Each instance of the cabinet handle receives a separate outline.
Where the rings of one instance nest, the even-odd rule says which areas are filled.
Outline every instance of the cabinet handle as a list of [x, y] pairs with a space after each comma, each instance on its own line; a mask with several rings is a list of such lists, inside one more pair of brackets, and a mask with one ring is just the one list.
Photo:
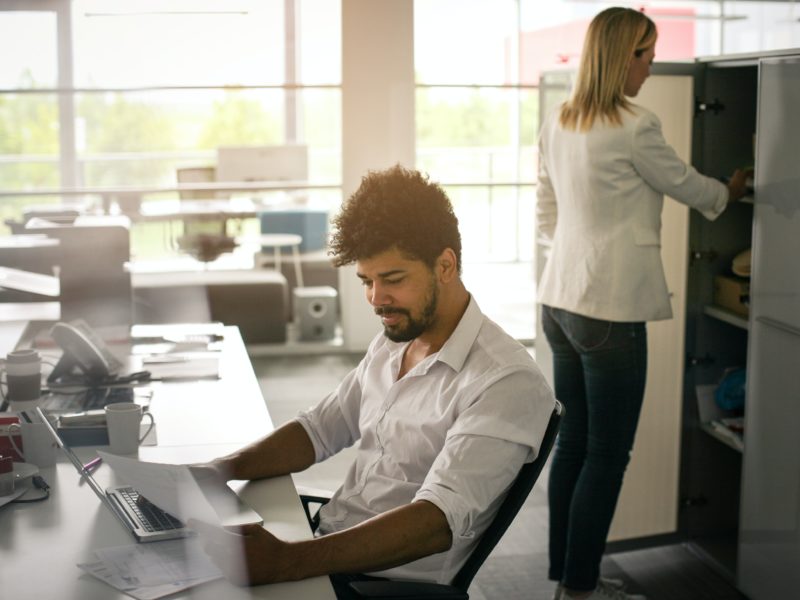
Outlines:
[[786, 324], [780, 321], [775, 320], [768, 317], [757, 317], [756, 321], [766, 325], [773, 328], [783, 331], [792, 335], [800, 337], [800, 329], [791, 325]]

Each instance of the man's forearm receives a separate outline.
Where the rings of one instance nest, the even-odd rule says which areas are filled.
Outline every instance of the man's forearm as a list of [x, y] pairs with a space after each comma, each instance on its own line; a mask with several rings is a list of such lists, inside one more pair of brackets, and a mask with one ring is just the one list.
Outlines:
[[260, 440], [249, 445], [238, 451], [214, 461], [228, 479], [252, 480], [273, 477], [301, 471], [315, 463], [315, 454], [313, 446], [304, 428], [296, 421], [289, 421]]
[[445, 551], [452, 545], [452, 535], [445, 516], [438, 507], [428, 501], [418, 501], [387, 512], [346, 530], [312, 539], [289, 544], [288, 553], [292, 558], [288, 561], [292, 566], [287, 578], [292, 580], [333, 573], [353, 573], [377, 571], [397, 566], [433, 554]]

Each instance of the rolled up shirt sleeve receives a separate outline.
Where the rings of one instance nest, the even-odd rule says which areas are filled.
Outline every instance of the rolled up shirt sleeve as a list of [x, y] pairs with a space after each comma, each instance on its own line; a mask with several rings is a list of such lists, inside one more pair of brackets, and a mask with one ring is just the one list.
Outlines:
[[529, 447], [495, 438], [465, 435], [452, 437], [448, 442], [447, 452], [442, 453], [425, 483], [416, 495], [415, 501], [426, 500], [438, 507], [445, 516], [454, 538], [471, 540], [488, 520], [481, 517], [488, 512], [495, 514], [501, 500], [511, 485], [529, 453]]
[[[479, 395], [464, 412], [448, 433], [444, 446], [434, 462], [414, 500], [426, 500], [437, 506], [445, 515], [455, 540], [468, 540], [484, 530], [495, 514], [523, 464], [531, 461], [537, 456], [553, 405], [552, 394], [545, 390], [538, 390], [542, 383], [524, 372], [517, 372], [496, 382]], [[519, 397], [530, 398], [521, 411]]]
[[323, 399], [320, 403], [306, 411], [299, 413], [296, 419], [305, 430], [314, 447], [316, 463], [324, 460], [355, 443], [360, 437], [359, 421], [361, 390], [359, 375], [362, 365], [360, 365], [345, 377], [336, 390]]

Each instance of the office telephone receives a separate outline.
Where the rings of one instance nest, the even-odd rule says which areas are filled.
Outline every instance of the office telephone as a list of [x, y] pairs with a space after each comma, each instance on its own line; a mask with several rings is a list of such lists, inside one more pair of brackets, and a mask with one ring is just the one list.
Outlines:
[[115, 375], [122, 365], [120, 361], [109, 351], [105, 344], [82, 319], [70, 322], [58, 322], [50, 329], [50, 334], [55, 342], [63, 350], [62, 355], [47, 380], [51, 383], [74, 374], [76, 370], [89, 382], [97, 382], [109, 379]]

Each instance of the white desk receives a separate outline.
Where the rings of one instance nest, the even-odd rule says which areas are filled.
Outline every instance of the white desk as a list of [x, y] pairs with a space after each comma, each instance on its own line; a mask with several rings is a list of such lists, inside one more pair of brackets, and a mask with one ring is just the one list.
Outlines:
[[[0, 509], [0, 588], [3, 598], [19, 600], [48, 599], [100, 600], [130, 597], [85, 574], [76, 566], [87, 552], [98, 548], [135, 543], [133, 539], [80, 479], [72, 466], [61, 456], [56, 465], [40, 472], [51, 487], [51, 498], [41, 503], [9, 505]], [[269, 431], [272, 424], [238, 332], [235, 328], [226, 328], [225, 348], [221, 365], [221, 379], [217, 381], [156, 384], [151, 406], [157, 425], [158, 446], [141, 448], [138, 456], [144, 460], [175, 463], [184, 463], [207, 460], [229, 452]], [[310, 538], [311, 533], [291, 478], [287, 476], [270, 480], [243, 483], [239, 493], [264, 519], [266, 528], [281, 538], [293, 540]], [[193, 588], [170, 598], [225, 599], [335, 599], [327, 576], [301, 581], [242, 589], [223, 579]], [[102, 465], [94, 473], [100, 484], [106, 486], [118, 483], [108, 465]], [[94, 448], [76, 448], [79, 458], [87, 460], [94, 455]], [[7, 347], [0, 350], [5, 355]]]

